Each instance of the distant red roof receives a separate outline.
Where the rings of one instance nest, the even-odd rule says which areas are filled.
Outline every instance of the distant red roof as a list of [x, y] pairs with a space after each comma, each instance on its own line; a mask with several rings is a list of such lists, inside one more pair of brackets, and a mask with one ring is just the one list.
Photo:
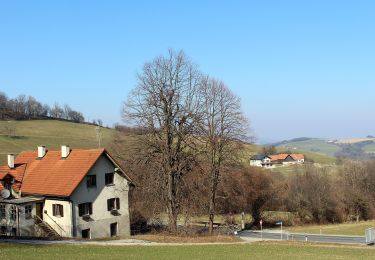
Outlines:
[[[7, 166], [0, 167], [0, 174], [11, 173], [18, 182], [12, 186], [18, 192], [20, 186], [22, 193], [38, 195], [44, 195], [68, 197], [70, 196], [99, 158], [101, 155], [107, 155], [113, 162], [112, 158], [105, 149], [99, 149], [85, 150], [73, 149], [67, 158], [63, 159], [61, 157], [61, 151], [47, 151], [46, 155], [41, 159], [37, 159], [37, 151], [28, 151], [20, 153], [16, 158], [15, 163], [15, 169], [11, 169]], [[22, 181], [22, 188], [20, 185]]]
[[295, 160], [304, 160], [304, 155], [302, 154], [291, 154], [291, 157]]
[[284, 160], [288, 157], [289, 154], [278, 154], [274, 155], [270, 155], [269, 157], [271, 158], [271, 161]]

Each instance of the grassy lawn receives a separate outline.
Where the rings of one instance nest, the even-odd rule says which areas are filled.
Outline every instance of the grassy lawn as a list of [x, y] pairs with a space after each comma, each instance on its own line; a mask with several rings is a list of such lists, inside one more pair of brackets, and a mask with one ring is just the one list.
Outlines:
[[317, 225], [305, 226], [291, 227], [286, 229], [291, 232], [308, 233], [314, 233], [319, 234], [321, 229], [322, 230], [322, 234], [339, 235], [354, 235], [363, 236], [365, 235], [365, 231], [366, 229], [371, 227], [375, 227], [375, 222], [374, 220], [372, 221], [364, 221], [357, 223], [348, 223], [332, 225]]
[[[91, 125], [67, 122], [55, 120], [37, 120], [15, 121], [0, 121], [0, 164], [4, 164], [6, 160], [6, 154], [11, 152], [17, 154], [22, 151], [27, 150], [36, 150], [38, 145], [46, 145], [48, 150], [59, 150], [62, 144], [68, 144], [72, 148], [89, 149], [98, 148], [98, 142], [96, 137], [95, 126]], [[120, 134], [116, 136], [117, 131], [105, 128], [101, 128], [102, 139], [101, 146], [107, 148], [115, 141], [124, 145], [124, 147], [129, 147], [133, 141], [131, 136], [124, 134]]]
[[363, 148], [364, 151], [366, 152], [375, 153], [375, 141], [371, 144], [367, 145], [364, 147]]
[[375, 252], [374, 248], [362, 247], [357, 247], [295, 243], [285, 243], [264, 242], [260, 243], [235, 245], [205, 245], [183, 246], [83, 246], [59, 245], [49, 246], [27, 245], [0, 244], [0, 259], [373, 259]]
[[[292, 142], [289, 142], [285, 144], [278, 146], [279, 149], [291, 148], [295, 148], [296, 150], [303, 151], [307, 151], [333, 156], [339, 149], [338, 145], [327, 143], [326, 140], [320, 139], [310, 139], [308, 140]], [[313, 159], [315, 158], [310, 158]]]

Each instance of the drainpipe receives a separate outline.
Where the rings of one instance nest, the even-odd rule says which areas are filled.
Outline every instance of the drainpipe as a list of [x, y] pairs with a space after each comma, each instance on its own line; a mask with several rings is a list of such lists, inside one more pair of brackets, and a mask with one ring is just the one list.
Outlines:
[[70, 199], [71, 211], [71, 235], [72, 237], [76, 237], [77, 236], [76, 233], [76, 225], [75, 210], [73, 202]]
[[19, 207], [18, 204], [16, 208], [17, 210], [17, 234], [19, 238], [20, 236], [20, 226], [19, 215], [20, 217], [19, 211]]

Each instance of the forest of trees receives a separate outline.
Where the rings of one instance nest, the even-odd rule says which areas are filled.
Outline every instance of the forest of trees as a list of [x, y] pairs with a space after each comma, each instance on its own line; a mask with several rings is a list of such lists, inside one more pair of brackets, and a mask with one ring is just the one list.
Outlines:
[[61, 106], [56, 103], [51, 107], [38, 101], [32, 96], [20, 95], [17, 97], [12, 99], [7, 97], [5, 93], [0, 92], [0, 120], [11, 119], [19, 120], [40, 119], [57, 119], [66, 120], [74, 122], [84, 122], [85, 119], [82, 113], [74, 110], [68, 105]]
[[[258, 168], [244, 165], [237, 165], [222, 172], [216, 197], [216, 214], [227, 215], [234, 213], [239, 214], [243, 212], [252, 216], [251, 226], [259, 227], [259, 220], [263, 219], [263, 224], [272, 226], [275, 222], [265, 216], [263, 212], [288, 212], [285, 218], [281, 218], [285, 225], [339, 223], [350, 221], [370, 220], [375, 218], [375, 161], [369, 161], [359, 162], [348, 160], [340, 162], [335, 174], [324, 168], [309, 164], [299, 167], [293, 172], [287, 175]], [[164, 202], [158, 177], [154, 171], [157, 165], [148, 163], [134, 157], [126, 161], [136, 186], [132, 195], [132, 220], [136, 223], [140, 217], [145, 220], [156, 219], [165, 212]], [[203, 164], [198, 167], [195, 167], [183, 177], [178, 195], [179, 205], [178, 212], [179, 216], [188, 221], [194, 217], [206, 215], [209, 211], [210, 199], [210, 176], [205, 173]]]

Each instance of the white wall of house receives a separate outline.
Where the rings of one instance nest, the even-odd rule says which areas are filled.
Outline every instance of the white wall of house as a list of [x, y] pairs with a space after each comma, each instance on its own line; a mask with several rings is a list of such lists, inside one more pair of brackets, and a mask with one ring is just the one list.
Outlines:
[[[34, 221], [33, 217], [35, 214], [35, 203], [34, 202], [20, 205], [8, 204], [4, 203], [4, 204], [0, 203], [5, 206], [5, 210], [6, 216], [0, 219], [0, 228], [6, 230], [4, 235], [8, 235], [31, 236], [35, 236]], [[25, 215], [25, 205], [32, 205], [31, 218]], [[11, 218], [11, 214], [10, 213], [13, 206], [16, 208], [16, 215], [19, 216], [19, 220]], [[12, 229], [18, 230], [19, 231], [13, 234]], [[0, 229], [0, 233], [2, 233], [1, 231]]]
[[[43, 220], [49, 224], [58, 234], [64, 237], [72, 237], [73, 235], [72, 222], [72, 203], [69, 201], [50, 199], [46, 199], [44, 204], [43, 215]], [[58, 204], [63, 206], [63, 212], [64, 210], [63, 216], [53, 216], [53, 204]]]
[[262, 161], [260, 160], [250, 160], [250, 166], [261, 167], [262, 167]]
[[[97, 161], [93, 167], [89, 172], [88, 175], [96, 175], [96, 187], [87, 188], [86, 178], [81, 182], [70, 198], [73, 203], [73, 225], [75, 225], [75, 229], [73, 235], [78, 237], [82, 237], [82, 230], [90, 229], [90, 238], [110, 237], [110, 225], [113, 223], [117, 223], [118, 229], [118, 235], [122, 236], [126, 236], [130, 235], [129, 207], [128, 198], [129, 186], [127, 180], [118, 173], [114, 174], [114, 185], [105, 185], [105, 174], [108, 173], [114, 172], [115, 166], [106, 156], [102, 155]], [[111, 198], [120, 198], [120, 207], [118, 216], [113, 215], [110, 211], [107, 210], [107, 200]], [[79, 216], [79, 204], [90, 202], [92, 203], [92, 214], [90, 215], [90, 219], [85, 219]]]

